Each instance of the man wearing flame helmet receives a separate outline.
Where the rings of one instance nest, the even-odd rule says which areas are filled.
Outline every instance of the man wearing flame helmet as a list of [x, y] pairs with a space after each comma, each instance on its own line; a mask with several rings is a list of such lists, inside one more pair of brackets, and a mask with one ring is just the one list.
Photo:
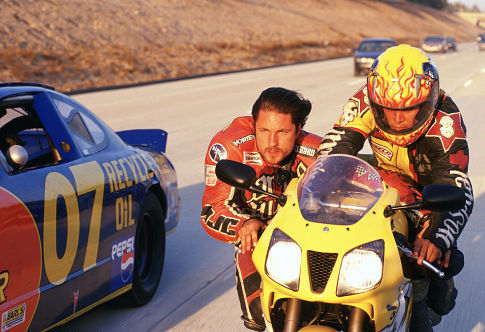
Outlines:
[[319, 156], [336, 153], [357, 154], [368, 139], [377, 163], [377, 168], [386, 183], [399, 190], [402, 203], [409, 204], [420, 198], [422, 188], [429, 184], [448, 184], [463, 188], [467, 199], [461, 210], [457, 212], [430, 213], [430, 211], [418, 211], [409, 219], [415, 224], [414, 237], [414, 253], [420, 265], [424, 259], [441, 263], [447, 276], [445, 280], [433, 280], [429, 283], [422, 280], [415, 280], [414, 308], [411, 323], [411, 331], [432, 331], [432, 324], [427, 313], [428, 306], [438, 314], [436, 322], [453, 308], [457, 292], [454, 286], [452, 277], [461, 271], [463, 264], [463, 256], [456, 246], [456, 240], [461, 233], [472, 211], [473, 205], [473, 194], [471, 184], [467, 174], [469, 153], [466, 137], [466, 129], [460, 112], [454, 102], [439, 86], [438, 71], [429, 56], [420, 49], [406, 45], [399, 45], [388, 49], [374, 61], [367, 78], [367, 83], [356, 92], [344, 106], [343, 114], [323, 139], [318, 151]]

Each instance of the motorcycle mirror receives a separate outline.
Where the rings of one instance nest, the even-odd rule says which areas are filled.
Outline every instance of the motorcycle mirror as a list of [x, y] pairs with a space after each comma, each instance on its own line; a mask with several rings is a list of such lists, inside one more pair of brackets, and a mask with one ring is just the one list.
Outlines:
[[456, 211], [461, 209], [465, 204], [466, 198], [463, 189], [454, 186], [448, 185], [433, 184], [424, 187], [422, 192], [423, 202], [423, 207], [426, 209], [438, 211], [443, 210], [452, 211]]
[[223, 159], [216, 164], [216, 168], [215, 170], [217, 178], [223, 182], [237, 188], [251, 191], [270, 196], [277, 199], [278, 203], [282, 206], [284, 206], [286, 202], [286, 195], [277, 195], [264, 190], [254, 184], [256, 177], [256, 171], [250, 166], [236, 161]]
[[228, 184], [234, 187], [242, 189], [249, 189], [250, 185], [255, 181], [256, 177], [256, 172], [252, 167], [242, 163], [231, 160], [224, 160], [219, 161], [216, 166], [215, 170], [217, 178], [223, 182]]
[[464, 192], [461, 188], [449, 185], [433, 184], [433, 185], [424, 186], [422, 194], [423, 199], [411, 204], [400, 206], [387, 206], [384, 211], [384, 215], [386, 218], [394, 214], [396, 210], [413, 209], [427, 209], [433, 211], [451, 211], [451, 212], [459, 210], [465, 205], [466, 197]]

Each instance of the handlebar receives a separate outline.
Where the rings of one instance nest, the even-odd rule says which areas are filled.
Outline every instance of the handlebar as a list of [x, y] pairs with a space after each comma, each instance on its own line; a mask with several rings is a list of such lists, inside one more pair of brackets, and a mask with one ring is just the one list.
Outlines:
[[[423, 260], [423, 265], [427, 268], [433, 272], [438, 275], [439, 278], [443, 278], [445, 274], [444, 272], [437, 268], [428, 261], [427, 260]], [[403, 252], [406, 256], [414, 260], [416, 260], [419, 258], [414, 256], [412, 251], [408, 248], [398, 243], [397, 242], [397, 246], [399, 250]]]

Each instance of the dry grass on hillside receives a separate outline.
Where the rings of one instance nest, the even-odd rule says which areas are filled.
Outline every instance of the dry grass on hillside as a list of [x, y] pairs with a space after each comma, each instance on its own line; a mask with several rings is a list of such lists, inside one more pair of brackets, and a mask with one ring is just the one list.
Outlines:
[[445, 34], [454, 36], [458, 41], [473, 40], [480, 29], [459, 17], [448, 13], [401, 1], [396, 2], [361, 0], [226, 0], [222, 1], [200, 0], [103, 0], [3, 0], [0, 27], [0, 81], [34, 81], [52, 85], [64, 91], [159, 80], [327, 58], [351, 54], [351, 50], [364, 37], [381, 36], [416, 45], [428, 34]]

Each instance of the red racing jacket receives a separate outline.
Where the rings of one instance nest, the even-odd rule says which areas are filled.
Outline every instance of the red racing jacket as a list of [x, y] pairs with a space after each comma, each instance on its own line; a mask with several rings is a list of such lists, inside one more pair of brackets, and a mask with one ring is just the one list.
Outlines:
[[292, 178], [301, 176], [307, 168], [316, 158], [316, 152], [322, 138], [302, 130], [297, 138], [294, 150], [280, 165], [273, 165], [267, 164], [258, 151], [255, 138], [253, 117], [249, 116], [235, 118], [230, 125], [216, 134], [210, 143], [205, 158], [205, 189], [202, 200], [201, 223], [206, 232], [216, 239], [224, 242], [238, 244], [240, 241], [238, 232], [245, 221], [251, 218], [255, 218], [267, 223], [277, 213], [278, 205], [274, 198], [234, 188], [217, 179], [215, 172], [215, 166], [219, 160], [226, 159], [242, 162], [254, 168], [256, 172], [256, 184], [266, 190], [276, 194], [282, 194]]
[[468, 176], [469, 151], [466, 138], [466, 128], [459, 110], [450, 97], [442, 90], [440, 96], [432, 122], [427, 132], [409, 146], [400, 146], [392, 144], [382, 135], [375, 122], [372, 111], [369, 105], [366, 86], [362, 86], [349, 100], [345, 105], [343, 112], [333, 127], [323, 139], [318, 151], [318, 156], [337, 153], [342, 153], [356, 155], [362, 148], [367, 138], [378, 163], [378, 167], [388, 171], [401, 174], [408, 177], [420, 187], [430, 184], [446, 184], [461, 187], [464, 191], [467, 199], [462, 209], [458, 211], [441, 213], [440, 220], [423, 236], [445, 251], [454, 243], [462, 231], [472, 211], [473, 205], [473, 193], [471, 183]]

